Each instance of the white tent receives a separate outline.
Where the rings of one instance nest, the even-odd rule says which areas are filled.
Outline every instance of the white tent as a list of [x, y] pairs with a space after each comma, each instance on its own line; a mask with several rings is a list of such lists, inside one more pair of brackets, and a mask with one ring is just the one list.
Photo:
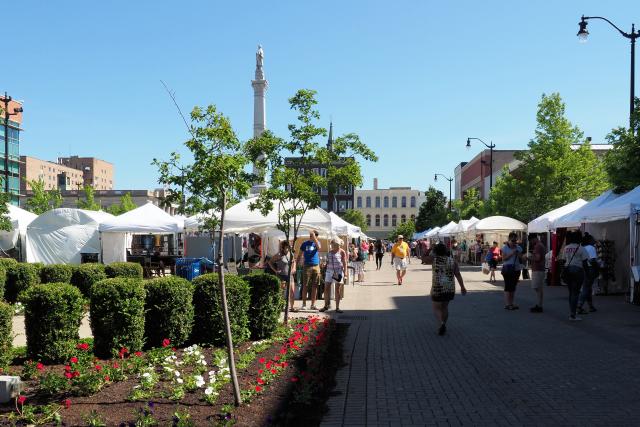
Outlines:
[[[204, 224], [205, 219], [211, 218], [211, 213], [198, 213], [198, 214], [188, 217], [184, 221], [184, 227], [185, 231], [198, 231]], [[219, 213], [214, 213], [215, 217], [219, 218]]]
[[[258, 209], [252, 211], [249, 206], [252, 202], [256, 202], [254, 197], [246, 200], [242, 201], [228, 209], [225, 214], [225, 220], [224, 229], [225, 233], [246, 233], [251, 232], [258, 233], [275, 229], [278, 222], [278, 205], [274, 202], [274, 208], [264, 217]], [[308, 210], [304, 215], [299, 229], [306, 230], [317, 230], [326, 236], [332, 234], [332, 223], [330, 215], [321, 208]]]
[[431, 230], [432, 229], [428, 229], [421, 232], [417, 232], [412, 235], [413, 240], [419, 240], [427, 238], [428, 234]]
[[457, 222], [452, 221], [446, 225], [439, 230], [437, 234], [440, 236], [449, 236], [455, 234], [455, 230], [457, 226]]
[[435, 237], [440, 229], [440, 227], [435, 227], [433, 228], [427, 232], [425, 237], [428, 238], [430, 238]]
[[566, 228], [575, 228], [580, 227], [582, 223], [596, 212], [600, 211], [603, 206], [618, 198], [620, 196], [609, 190], [599, 196], [573, 212], [562, 216], [553, 221], [549, 225], [549, 229]]
[[330, 217], [332, 225], [332, 233], [339, 236], [360, 237], [365, 236], [362, 232], [360, 227], [354, 225], [346, 221], [339, 216], [333, 212], [329, 212]]
[[527, 231], [527, 225], [515, 219], [503, 216], [491, 216], [478, 221], [469, 228], [469, 231], [472, 231], [476, 233], [493, 232]]
[[179, 218], [173, 217], [157, 206], [150, 202], [147, 204], [101, 223], [98, 230], [101, 232], [103, 263], [107, 264], [118, 261], [126, 261], [127, 256], [126, 252], [131, 240], [130, 236], [134, 234], [174, 234], [181, 233], [184, 228], [184, 221]]
[[578, 200], [548, 212], [529, 222], [527, 227], [529, 233], [546, 233], [551, 230], [550, 225], [559, 218], [563, 216], [571, 213], [588, 203], [582, 199], [578, 199]]
[[587, 212], [583, 222], [588, 223], [599, 223], [610, 222], [627, 219], [640, 208], [640, 185], [634, 189], [626, 193], [621, 195], [605, 204], [601, 205], [598, 209], [588, 212]]
[[26, 236], [26, 262], [41, 262], [47, 264], [61, 263], [74, 264], [81, 264], [81, 254], [100, 254], [100, 242], [98, 228], [100, 223], [113, 218], [111, 214], [100, 211], [91, 211], [67, 208], [61, 208], [48, 211], [39, 216], [28, 225]]
[[479, 221], [479, 219], [473, 216], [470, 219], [466, 220], [460, 220], [455, 229], [453, 230], [455, 234], [466, 233], [470, 228], [470, 227]]
[[8, 216], [12, 226], [12, 231], [0, 231], [0, 250], [4, 251], [8, 251], [18, 246], [18, 240], [24, 241], [28, 225], [35, 219], [37, 218], [37, 215], [25, 210], [11, 204], [7, 204], [9, 212]]

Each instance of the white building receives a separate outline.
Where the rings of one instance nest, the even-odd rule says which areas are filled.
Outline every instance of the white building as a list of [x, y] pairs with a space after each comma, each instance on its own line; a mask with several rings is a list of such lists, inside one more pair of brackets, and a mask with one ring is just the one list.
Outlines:
[[364, 216], [368, 225], [367, 236], [378, 238], [386, 238], [389, 234], [397, 225], [416, 218], [419, 208], [425, 200], [425, 195], [424, 191], [411, 189], [410, 187], [402, 187], [378, 188], [378, 179], [374, 177], [373, 190], [355, 190], [355, 210], [360, 211]]

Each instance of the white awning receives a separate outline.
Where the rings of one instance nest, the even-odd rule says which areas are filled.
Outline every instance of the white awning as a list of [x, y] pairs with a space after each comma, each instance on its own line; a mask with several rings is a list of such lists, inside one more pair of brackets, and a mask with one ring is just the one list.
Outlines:
[[597, 212], [605, 205], [620, 197], [620, 195], [616, 194], [610, 189], [573, 212], [562, 216], [553, 221], [549, 225], [550, 229], [565, 228], [575, 228], [580, 227], [580, 225]]
[[544, 233], [550, 231], [550, 226], [554, 221], [563, 216], [571, 213], [588, 203], [584, 199], [580, 199], [546, 213], [528, 223], [528, 233]]
[[106, 221], [100, 224], [99, 231], [105, 233], [113, 232], [118, 233], [145, 234], [153, 233], [160, 234], [170, 234], [182, 232], [184, 224], [180, 219], [173, 217], [157, 206], [150, 202], [142, 206]]
[[494, 232], [527, 231], [527, 225], [513, 218], [502, 216], [491, 216], [478, 221], [469, 228], [470, 231], [481, 232]]

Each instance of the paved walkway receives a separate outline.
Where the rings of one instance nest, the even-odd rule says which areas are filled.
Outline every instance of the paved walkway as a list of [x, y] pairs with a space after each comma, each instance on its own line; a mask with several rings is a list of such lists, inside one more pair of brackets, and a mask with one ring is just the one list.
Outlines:
[[465, 268], [463, 275], [470, 293], [466, 296], [457, 295], [451, 305], [447, 336], [436, 336], [436, 325], [428, 295], [431, 279], [431, 268], [413, 260], [403, 287], [396, 286], [389, 260], [386, 256], [384, 267], [380, 272], [369, 271], [365, 285], [346, 288], [343, 314], [336, 317], [339, 321], [350, 323], [344, 351], [347, 364], [338, 374], [335, 395], [329, 401], [329, 411], [323, 421], [323, 426], [524, 425], [639, 425], [637, 395], [640, 390], [640, 307], [625, 303], [622, 297], [595, 297], [599, 312], [584, 316], [583, 322], [569, 322], [566, 288], [546, 288], [545, 314], [532, 314], [527, 310], [533, 303], [533, 293], [527, 281], [520, 284], [516, 296], [520, 311], [504, 311], [502, 289], [488, 283], [478, 268]]

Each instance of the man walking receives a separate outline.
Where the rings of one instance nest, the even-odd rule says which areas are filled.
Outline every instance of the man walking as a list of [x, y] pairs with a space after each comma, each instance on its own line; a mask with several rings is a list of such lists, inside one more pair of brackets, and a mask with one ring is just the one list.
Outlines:
[[537, 304], [529, 310], [533, 313], [543, 313], [543, 291], [546, 273], [545, 268], [545, 259], [546, 249], [540, 240], [538, 234], [529, 234], [529, 243], [532, 248], [531, 268], [532, 272], [531, 277], [531, 287], [536, 292], [537, 298]]
[[305, 311], [306, 307], [307, 291], [310, 286], [311, 292], [311, 310], [317, 310], [316, 305], [315, 307], [318, 286], [320, 278], [319, 255], [318, 253], [321, 249], [321, 245], [318, 240], [318, 232], [314, 230], [310, 232], [309, 240], [302, 243], [296, 262], [300, 265], [300, 262], [304, 259], [303, 277], [302, 298], [303, 303], [301, 309]]
[[399, 286], [402, 285], [403, 279], [406, 274], [407, 265], [410, 254], [410, 249], [408, 244], [404, 242], [403, 235], [398, 235], [396, 243], [393, 246], [391, 250], [392, 260], [392, 265], [394, 265]]

